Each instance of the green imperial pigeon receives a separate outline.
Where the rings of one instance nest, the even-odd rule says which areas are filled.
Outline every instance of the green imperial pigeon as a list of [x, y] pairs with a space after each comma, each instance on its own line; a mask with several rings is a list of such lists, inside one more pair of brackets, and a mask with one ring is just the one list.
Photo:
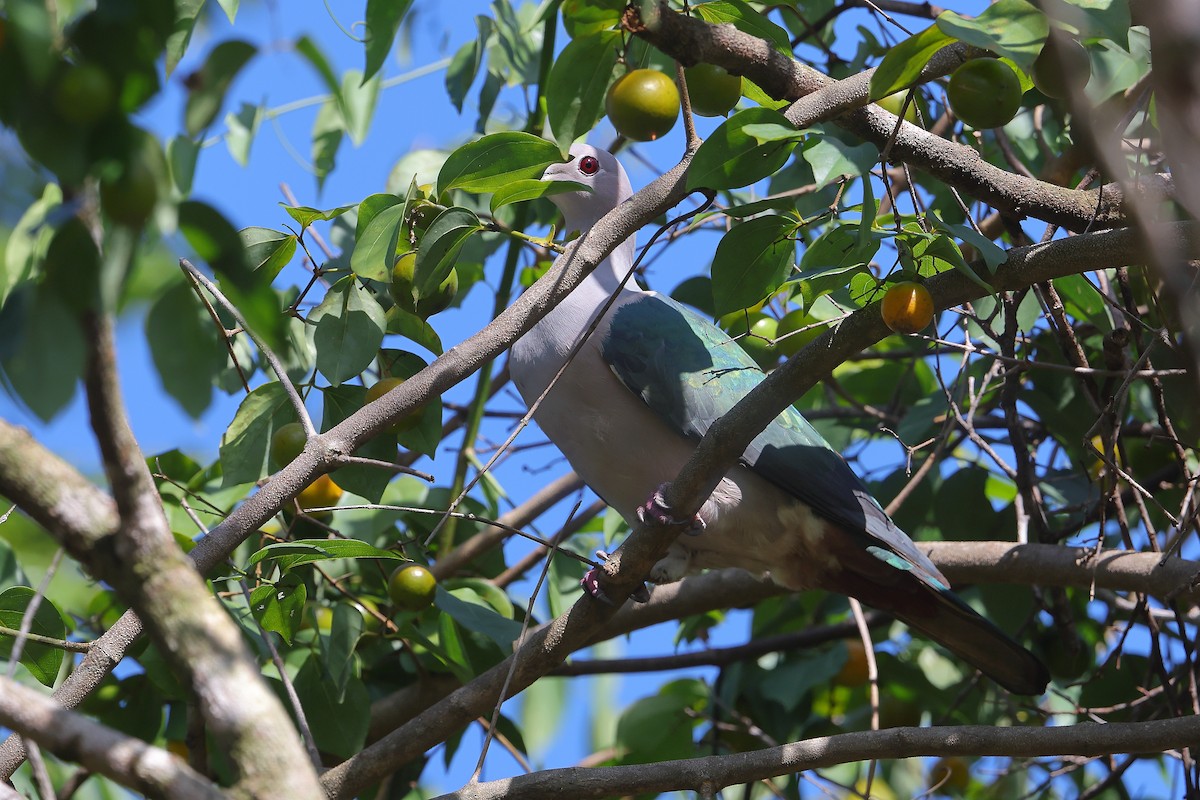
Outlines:
[[[675, 478], [708, 428], [765, 377], [758, 367], [726, 333], [664, 295], [639, 289], [632, 280], [620, 287], [634, 260], [635, 243], [632, 237], [617, 247], [576, 289], [513, 346], [509, 366], [512, 379], [528, 405], [540, 397], [610, 297], [617, 297], [570, 365], [537, 408], [534, 418], [591, 488], [627, 519], [649, 515], [669, 521], [658, 487]], [[1042, 694], [1049, 680], [1044, 664], [952, 593], [945, 577], [884, 512], [845, 461], [796, 410], [788, 408], [757, 437], [700, 510], [691, 531], [677, 539], [649, 576], [653, 583], [674, 582], [700, 569], [739, 567], [795, 590], [816, 588], [846, 594], [892, 614], [961, 657], [1013, 693]], [[613, 155], [590, 146], [575, 145], [569, 163], [550, 165], [542, 179], [577, 181], [591, 189], [552, 196], [565, 218], [564, 230], [586, 234], [607, 213], [633, 194], [626, 173]], [[594, 596], [603, 596], [590, 573], [583, 583]]]

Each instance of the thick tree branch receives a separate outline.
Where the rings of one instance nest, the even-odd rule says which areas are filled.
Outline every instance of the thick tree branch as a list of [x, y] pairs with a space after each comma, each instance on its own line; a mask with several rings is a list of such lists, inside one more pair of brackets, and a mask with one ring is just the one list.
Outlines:
[[39, 692], [0, 676], [0, 723], [37, 743], [67, 761], [78, 763], [93, 772], [110, 778], [151, 798], [170, 798], [174, 800], [222, 800], [226, 795], [179, 759], [167, 752], [64, 709]]
[[[773, 98], [794, 102], [784, 113], [798, 128], [829, 120], [882, 149], [891, 139], [898, 118], [868, 102], [869, 83], [873, 68], [839, 82], [781, 52], [767, 42], [728, 25], [716, 25], [672, 11], [663, 2], [652, 19], [642, 19], [635, 4], [625, 12], [624, 27], [686, 65], [704, 61], [751, 79]], [[1013, 174], [987, 163], [974, 148], [952, 142], [905, 122], [890, 147], [888, 159], [909, 164], [989, 204], [1019, 216], [1032, 216], [1074, 231], [1114, 227], [1123, 224], [1128, 214], [1119, 184], [1095, 190], [1076, 190]], [[921, 83], [943, 76], [980, 51], [958, 42], [939, 51], [921, 71]], [[1162, 183], [1153, 180], [1147, 189], [1161, 189]]]
[[902, 728], [848, 733], [811, 739], [752, 752], [629, 766], [552, 769], [484, 783], [471, 784], [458, 791], [442, 795], [438, 800], [500, 800], [507, 797], [534, 800], [561, 798], [595, 798], [675, 791], [692, 791], [707, 797], [728, 786], [844, 763], [874, 759], [895, 759], [925, 756], [999, 756], [1021, 758], [1063, 755], [1092, 756], [1134, 752], [1158, 752], [1192, 745], [1200, 734], [1200, 717], [1192, 717], [1136, 723], [1084, 724], [1052, 728], [963, 726], [920, 728]]

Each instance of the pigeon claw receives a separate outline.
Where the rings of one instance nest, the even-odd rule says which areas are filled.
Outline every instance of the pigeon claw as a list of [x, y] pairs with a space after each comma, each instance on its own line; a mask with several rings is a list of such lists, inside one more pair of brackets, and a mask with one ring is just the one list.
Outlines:
[[638, 519], [645, 523], [669, 526], [687, 526], [686, 534], [695, 536], [703, 533], [707, 527], [705, 522], [698, 512], [689, 520], [679, 519], [673, 516], [670, 509], [666, 504], [663, 492], [667, 485], [664, 483], [659, 486], [652, 495], [649, 500], [637, 509]]
[[[579, 583], [584, 591], [597, 600], [611, 606], [618, 605], [601, 586], [598, 575], [599, 567], [593, 567], [587, 571]], [[642, 603], [649, 602], [650, 594], [648, 587], [642, 583], [630, 596], [635, 602]], [[598, 550], [594, 553], [598, 559], [606, 561], [609, 557], [608, 553], [602, 550]]]

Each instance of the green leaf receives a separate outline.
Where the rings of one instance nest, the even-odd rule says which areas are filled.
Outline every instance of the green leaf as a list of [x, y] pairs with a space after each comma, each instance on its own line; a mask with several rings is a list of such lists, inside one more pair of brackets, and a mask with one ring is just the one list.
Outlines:
[[[26, 640], [23, 644], [20, 661], [40, 683], [48, 687], [54, 685], [65, 656], [63, 650], [48, 645]], [[0, 625], [15, 631], [20, 630], [26, 610], [35, 596], [34, 590], [24, 586], [13, 586], [0, 593]], [[38, 635], [60, 640], [66, 639], [67, 629], [62, 617], [52, 602], [43, 596], [31, 622], [30, 632]], [[0, 658], [11, 658], [15, 636], [3, 633], [0, 637]]]
[[866, 271], [871, 259], [878, 250], [881, 234], [874, 232], [864, 236], [857, 225], [841, 225], [826, 232], [807, 247], [800, 261], [801, 271], [796, 280], [801, 286], [805, 307], [809, 307], [818, 297], [849, 285], [850, 279], [856, 274]]
[[314, 121], [312, 133], [311, 158], [314, 172], [317, 179], [318, 190], [322, 187], [325, 179], [335, 166], [335, 158], [345, 132], [345, 122], [336, 102], [331, 100], [323, 104]]
[[362, 681], [356, 678], [348, 681], [340, 692], [316, 657], [306, 660], [294, 679], [294, 686], [319, 749], [343, 759], [348, 758], [358, 752], [365, 742], [370, 716], [370, 699], [368, 691]]
[[693, 679], [680, 679], [664, 685], [657, 694], [637, 700], [623, 712], [617, 726], [617, 743], [629, 753], [624, 760], [628, 763], [648, 763], [665, 760], [689, 758], [695, 755], [693, 731], [699, 720], [698, 712], [706, 706], [709, 690], [701, 681]]
[[[17, 293], [10, 295], [0, 329], [7, 329], [10, 324], [15, 324], [18, 330], [7, 332], [16, 342], [0, 364], [8, 384], [39, 419], [47, 422], [59, 413], [73, 398], [84, 368], [86, 348], [77, 318], [56, 294], [47, 290], [31, 291], [18, 304]], [[29, 302], [24, 315], [12, 307]]]
[[809, 133], [808, 129], [798, 130], [793, 126], [774, 123], [749, 124], [743, 127], [743, 132], [755, 139], [759, 144], [775, 141], [793, 141], [798, 142], [804, 140]]
[[811, 166], [817, 190], [823, 188], [843, 177], [855, 177], [869, 174], [872, 167], [879, 159], [879, 150], [872, 144], [866, 142], [852, 147], [833, 136], [811, 136], [805, 143], [801, 151], [803, 159]]
[[32, 203], [21, 216], [8, 239], [3, 258], [0, 262], [0, 306], [2, 306], [13, 288], [35, 275], [38, 267], [45, 256], [55, 232], [53, 227], [47, 224], [47, 218], [51, 211], [62, 203], [62, 191], [56, 183], [48, 182], [43, 190], [40, 198]]
[[247, 260], [253, 270], [259, 270], [272, 281], [290, 261], [297, 248], [297, 237], [291, 234], [260, 227], [249, 227], [239, 231], [245, 250]]
[[165, 47], [165, 72], [168, 77], [172, 74], [186, 50], [191, 38], [197, 18], [204, 5], [205, 0], [175, 0], [175, 23], [173, 32], [167, 40]]
[[481, 66], [484, 52], [492, 32], [492, 19], [478, 14], [475, 18], [477, 37], [463, 45], [452, 58], [446, 72], [445, 84], [450, 100], [457, 110], [461, 113], [464, 100]]
[[[359, 212], [358, 227], [359, 232], [350, 259], [350, 268], [355, 274], [374, 280], [384, 282], [390, 281], [393, 262], [397, 251], [397, 242], [407, 206], [401, 199], [391, 195], [374, 195], [364, 200]], [[383, 202], [375, 202], [368, 205], [375, 198], [384, 198]], [[393, 201], [390, 205], [381, 205], [388, 200]], [[380, 209], [372, 212], [372, 207]]]
[[503, 617], [487, 604], [471, 589], [462, 588], [449, 591], [439, 586], [435, 598], [435, 606], [464, 628], [485, 635], [499, 646], [503, 652], [511, 652], [513, 642], [520, 634], [522, 624], [512, 619]]
[[197, 256], [240, 288], [249, 288], [258, 282], [249, 267], [242, 239], [226, 218], [210, 205], [197, 201], [189, 200], [179, 204], [178, 216], [180, 229]]
[[167, 147], [167, 156], [171, 182], [180, 198], [187, 197], [191, 191], [200, 147], [198, 143], [189, 137], [178, 135], [171, 140]]
[[691, 6], [693, 11], [702, 19], [713, 24], [731, 23], [739, 30], [767, 41], [790, 56], [792, 52], [790, 37], [786, 31], [740, 0], [712, 0], [714, 1]]
[[513, 181], [508, 185], [495, 190], [490, 205], [490, 209], [494, 215], [496, 210], [506, 205], [561, 193], [576, 191], [588, 191], [588, 186], [572, 181], [546, 181], [535, 179]]
[[306, 228], [317, 221], [329, 221], [338, 217], [355, 207], [353, 204], [326, 210], [321, 210], [306, 206], [287, 206], [281, 203], [284, 209], [301, 228]]
[[416, 299], [434, 293], [453, 267], [459, 252], [470, 236], [484, 229], [477, 216], [468, 209], [452, 207], [441, 212], [430, 225], [420, 242], [414, 276], [415, 294]]
[[381, 68], [386, 60], [402, 20], [413, 0], [368, 0], [365, 15], [366, 30], [364, 36], [365, 56], [364, 81], [371, 79]]
[[518, 131], [510, 131], [488, 135], [458, 148], [448, 156], [438, 175], [438, 196], [445, 196], [452, 188], [474, 193], [494, 192], [517, 180], [539, 178], [549, 164], [562, 162], [558, 149], [553, 143], [532, 134]]
[[264, 116], [262, 107], [243, 102], [237, 114], [230, 112], [225, 115], [225, 122], [227, 130], [224, 138], [227, 149], [235, 162], [244, 167], [248, 164], [249, 152]]
[[309, 315], [308, 322], [315, 327], [316, 368], [335, 386], [360, 373], [369, 365], [381, 345], [386, 325], [384, 312], [370, 291], [362, 287], [354, 276], [347, 276], [330, 287], [324, 299]]
[[279, 633], [287, 644], [291, 644], [293, 634], [300, 624], [307, 595], [307, 590], [303, 581], [289, 580], [290, 576], [286, 576], [277, 585], [263, 584], [253, 590], [250, 597], [251, 612], [263, 629]]
[[364, 559], [405, 560], [404, 556], [397, 552], [381, 549], [355, 539], [302, 539], [289, 542], [284, 542], [268, 545], [252, 554], [247, 562], [248, 567], [263, 561], [275, 560], [283, 572], [296, 566], [320, 561], [340, 559]]
[[938, 17], [935, 24], [940, 31], [965, 43], [988, 50], [1011, 59], [1027, 72], [1031, 69], [1049, 33], [1049, 24], [1045, 14], [1026, 0], [997, 0], [985, 8], [979, 16], [972, 18], [964, 17], [952, 11], [943, 11]]
[[231, 24], [235, 21], [235, 18], [240, 5], [240, 0], [216, 0], [225, 13], [228, 20]]
[[[935, 214], [929, 216], [936, 228], [945, 232], [973, 246], [983, 259], [990, 273], [994, 274], [999, 265], [1007, 261], [1007, 253], [988, 238], [970, 227], [946, 223]], [[995, 289], [984, 280], [964, 260], [961, 265], [954, 264], [963, 274], [990, 294], [995, 294]]]
[[193, 419], [199, 419], [210, 405], [214, 381], [226, 363], [227, 355], [215, 323], [188, 284], [179, 281], [155, 300], [146, 314], [145, 330], [152, 358], [164, 388]]
[[746, 186], [775, 173], [786, 163], [794, 146], [792, 140], [774, 140], [761, 143], [751, 134], [746, 131], [746, 127], [766, 124], [795, 128], [781, 113], [767, 108], [750, 108], [738, 112], [721, 124], [699, 148], [688, 171], [687, 186], [689, 190], [702, 189], [726, 189]]
[[313, 41], [308, 36], [301, 36], [297, 41], [295, 47], [297, 52], [317, 71], [318, 75], [328, 91], [333, 95], [335, 101], [339, 107], [343, 107], [343, 100], [341, 94], [341, 85], [333, 69], [328, 60]]
[[435, 329], [424, 319], [397, 306], [393, 306], [386, 311], [387, 326], [385, 331], [389, 334], [397, 334], [410, 340], [436, 355], [441, 355], [443, 351], [443, 345]]
[[227, 92], [237, 74], [257, 52], [257, 48], [249, 42], [230, 40], [219, 43], [210, 53], [204, 64], [188, 83], [190, 88], [184, 114], [185, 128], [189, 136], [195, 137], [208, 128], [219, 112]]
[[222, 291], [243, 316], [250, 328], [264, 338], [270, 347], [282, 350], [284, 346], [287, 320], [281, 311], [279, 298], [271, 288], [272, 277], [265, 272], [253, 270], [249, 262], [243, 238], [224, 216], [211, 206], [194, 200], [187, 200], [178, 204], [178, 222], [180, 230], [199, 258], [207, 263], [219, 277]]
[[719, 242], [712, 264], [712, 290], [714, 302], [714, 315], [719, 316], [752, 306], [776, 290], [787, 278], [793, 268], [795, 256], [795, 242], [788, 238], [798, 227], [794, 219], [777, 215], [767, 215], [744, 222], [733, 227]]
[[915, 82], [926, 65], [935, 53], [954, 41], [953, 37], [943, 32], [936, 24], [894, 45], [887, 53], [872, 75], [870, 81], [870, 100], [876, 101], [899, 90], [907, 88]]
[[378, 76], [364, 81], [360, 79], [360, 75], [357, 70], [348, 70], [343, 77], [342, 93], [346, 130], [355, 146], [361, 145], [369, 131], [381, 87], [381, 81]]
[[621, 35], [614, 31], [602, 31], [591, 35], [574, 39], [564, 47], [551, 69], [546, 84], [546, 100], [547, 118], [562, 155], [566, 155], [571, 144], [582, 135], [591, 130], [603, 115], [606, 94], [617, 67]]
[[232, 421], [222, 437], [219, 451], [222, 475], [222, 485], [226, 487], [256, 482], [267, 473], [270, 440], [275, 431], [283, 425], [297, 420], [282, 385], [275, 381], [256, 387], [242, 401]]

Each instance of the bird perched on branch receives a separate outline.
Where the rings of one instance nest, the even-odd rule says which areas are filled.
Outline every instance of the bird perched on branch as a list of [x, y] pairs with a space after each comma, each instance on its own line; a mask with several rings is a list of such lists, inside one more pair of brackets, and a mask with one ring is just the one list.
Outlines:
[[[590, 487], [629, 520], [646, 513], [668, 517], [657, 487], [675, 478], [708, 428], [765, 376], [729, 335], [669, 298], [625, 281], [634, 261], [635, 243], [632, 237], [617, 247], [578, 287], [513, 346], [509, 366], [514, 383], [530, 406], [544, 393], [598, 315], [599, 322], [536, 409], [533, 417]], [[814, 588], [846, 594], [893, 615], [944, 646], [1014, 693], [1041, 694], [1049, 679], [1043, 663], [952, 593], [944, 576], [887, 515], [844, 460], [795, 409], [788, 408], [757, 436], [700, 510], [690, 532], [679, 537], [649, 575], [652, 583], [672, 582], [700, 569], [740, 567], [796, 590]], [[552, 196], [565, 218], [564, 230], [586, 234], [605, 214], [633, 195], [628, 178], [615, 156], [593, 147], [575, 144], [568, 163], [550, 165], [543, 179], [577, 181], [591, 189]]]

